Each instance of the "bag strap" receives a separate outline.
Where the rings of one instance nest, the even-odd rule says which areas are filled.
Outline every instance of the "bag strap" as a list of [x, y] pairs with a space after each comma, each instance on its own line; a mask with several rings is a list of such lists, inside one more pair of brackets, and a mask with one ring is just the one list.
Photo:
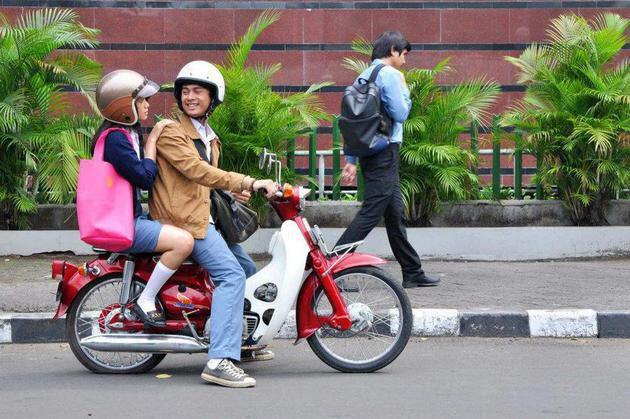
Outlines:
[[367, 79], [361, 77], [357, 79], [358, 84], [362, 84], [374, 83], [378, 74], [383, 67], [385, 67], [385, 64], [378, 64], [372, 71], [371, 76]]
[[378, 64], [373, 70], [368, 80], [368, 83], [374, 83], [378, 75], [378, 74], [383, 67], [385, 67], [385, 64]]
[[93, 160], [103, 161], [104, 155], [104, 148], [106, 137], [112, 132], [118, 131], [123, 133], [129, 141], [133, 148], [133, 140], [130, 133], [126, 130], [122, 128], [116, 127], [112, 127], [103, 131], [100, 135], [96, 143], [93, 155]]

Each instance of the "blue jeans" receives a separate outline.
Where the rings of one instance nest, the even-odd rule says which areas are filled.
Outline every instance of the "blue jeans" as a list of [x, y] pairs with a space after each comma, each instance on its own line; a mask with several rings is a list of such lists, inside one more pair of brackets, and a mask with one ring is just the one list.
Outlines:
[[239, 263], [244, 271], [247, 279], [248, 278], [253, 275], [257, 272], [257, 268], [255, 263], [239, 244], [233, 244], [227, 243], [230, 250], [236, 258]]
[[213, 225], [209, 225], [206, 239], [196, 239], [191, 257], [200, 265], [208, 271], [216, 287], [214, 291], [211, 312], [211, 316], [206, 325], [206, 330], [209, 330], [210, 342], [207, 356], [211, 359], [228, 358], [239, 361], [242, 335], [242, 323], [245, 283], [245, 272], [223, 238]]

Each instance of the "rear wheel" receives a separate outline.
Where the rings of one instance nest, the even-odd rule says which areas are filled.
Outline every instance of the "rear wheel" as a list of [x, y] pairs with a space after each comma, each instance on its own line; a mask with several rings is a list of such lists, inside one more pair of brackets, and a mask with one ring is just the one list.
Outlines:
[[[73, 302], [68, 311], [66, 323], [66, 335], [72, 351], [79, 361], [86, 367], [96, 373], [109, 373], [118, 374], [147, 372], [159, 364], [166, 354], [135, 353], [125, 352], [107, 352], [92, 350], [81, 345], [81, 339], [97, 334], [103, 334], [116, 333], [115, 324], [121, 322], [121, 306], [119, 302], [120, 291], [122, 286], [122, 280], [121, 276], [116, 276], [97, 280], [85, 286]], [[142, 292], [144, 285], [141, 281], [132, 281], [132, 296], [137, 296]]]
[[[388, 365], [398, 357], [405, 347], [411, 334], [413, 316], [409, 299], [403, 288], [382, 270], [371, 266], [366, 266], [348, 269], [336, 274], [334, 278], [341, 291], [353, 324], [349, 330], [340, 331], [325, 325], [308, 338], [308, 343], [317, 356], [331, 367], [343, 372], [363, 373], [376, 371]], [[321, 286], [315, 293], [314, 310], [318, 316], [326, 317], [332, 313], [332, 308]]]

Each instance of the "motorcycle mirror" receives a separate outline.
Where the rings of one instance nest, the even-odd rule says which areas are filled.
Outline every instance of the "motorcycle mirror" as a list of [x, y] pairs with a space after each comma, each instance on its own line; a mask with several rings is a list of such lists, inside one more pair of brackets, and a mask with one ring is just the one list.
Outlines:
[[268, 153], [265, 147], [260, 155], [259, 162], [259, 169], [262, 170], [264, 169], [265, 163], [268, 157]]

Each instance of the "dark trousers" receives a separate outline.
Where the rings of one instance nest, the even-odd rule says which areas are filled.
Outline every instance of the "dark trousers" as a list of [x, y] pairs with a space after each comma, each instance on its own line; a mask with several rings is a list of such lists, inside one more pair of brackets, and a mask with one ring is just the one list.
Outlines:
[[404, 280], [413, 278], [424, 273], [421, 266], [420, 258], [407, 239], [403, 202], [400, 189], [399, 174], [399, 144], [391, 144], [388, 148], [373, 156], [360, 158], [360, 164], [365, 182], [365, 193], [362, 207], [350, 225], [342, 235], [336, 245], [340, 245], [363, 240], [383, 217], [389, 242], [394, 255], [401, 266]]

